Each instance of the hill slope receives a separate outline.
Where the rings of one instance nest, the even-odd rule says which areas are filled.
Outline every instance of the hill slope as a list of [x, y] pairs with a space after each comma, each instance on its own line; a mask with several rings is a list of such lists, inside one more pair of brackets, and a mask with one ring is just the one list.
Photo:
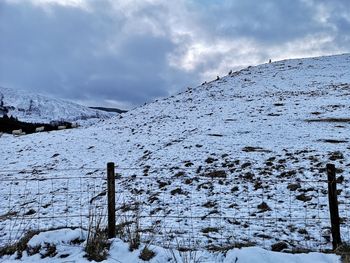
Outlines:
[[[118, 165], [117, 170], [123, 177], [117, 183], [122, 200], [129, 205], [136, 200], [146, 218], [141, 222], [146, 229], [161, 224], [158, 230], [162, 240], [171, 233], [178, 237], [189, 237], [200, 245], [209, 246], [252, 242], [267, 247], [279, 241], [286, 242], [288, 247], [329, 248], [329, 239], [323, 235], [330, 225], [328, 218], [325, 165], [332, 161], [343, 175], [343, 184], [337, 186], [342, 192], [339, 198], [342, 203], [350, 197], [348, 176], [350, 151], [349, 117], [350, 101], [350, 54], [335, 56], [281, 61], [248, 68], [173, 96], [127, 112], [120, 118], [109, 119], [86, 129], [69, 130], [58, 133], [28, 135], [22, 138], [4, 137], [0, 139], [1, 158], [0, 166], [8, 178], [40, 178], [66, 176], [103, 176], [106, 162], [113, 161]], [[70, 198], [70, 206], [65, 210], [59, 207], [54, 211], [75, 211], [81, 204], [81, 198]], [[79, 182], [72, 179], [68, 183], [79, 188]], [[49, 208], [42, 208], [41, 212], [50, 212]], [[0, 195], [2, 202], [7, 203], [6, 199]], [[21, 174], [15, 171], [25, 169]]]
[[31, 122], [44, 122], [48, 123], [51, 121], [73, 121], [84, 120], [94, 118], [108, 118], [115, 115], [106, 112], [86, 107], [73, 103], [62, 100], [56, 99], [34, 94], [27, 93], [23, 91], [19, 91], [6, 88], [0, 87], [0, 114], [7, 114], [16, 117], [22, 121]]

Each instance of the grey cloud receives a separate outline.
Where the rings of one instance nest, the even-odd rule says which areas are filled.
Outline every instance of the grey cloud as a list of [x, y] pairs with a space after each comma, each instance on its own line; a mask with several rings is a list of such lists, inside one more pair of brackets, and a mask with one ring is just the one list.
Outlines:
[[[198, 62], [193, 70], [189, 70], [179, 65], [174, 66], [169, 60], [169, 55], [181, 58], [195, 44], [199, 42], [215, 49], [215, 43], [221, 41], [233, 41], [246, 38], [252, 40], [259, 48], [254, 52], [257, 62], [269, 58], [268, 47], [278, 47], [309, 35], [322, 33], [333, 37], [335, 41], [322, 45], [322, 52], [333, 51], [335, 46], [343, 50], [349, 50], [349, 40], [348, 34], [350, 27], [347, 10], [350, 10], [350, 2], [339, 0], [330, 1], [300, 0], [293, 1], [285, 0], [208, 1], [196, 0], [173, 3], [160, 1], [150, 4], [140, 1], [133, 6], [133, 11], [123, 10], [123, 6], [109, 0], [89, 1], [90, 9], [53, 5], [46, 9], [26, 1], [16, 3], [0, 2], [0, 85], [17, 88], [32, 90], [78, 101], [96, 101], [96, 105], [103, 104], [105, 100], [116, 100], [131, 105], [137, 105], [200, 83], [204, 72], [219, 70], [223, 63], [230, 63], [224, 69], [237, 67], [236, 61], [247, 55], [239, 50], [228, 49], [229, 54], [216, 49], [209, 53], [200, 54], [194, 58]], [[329, 13], [328, 23], [322, 23], [314, 18], [320, 5]]]
[[[168, 87], [172, 84], [161, 76], [171, 74], [175, 76], [180, 74], [176, 70], [169, 67], [166, 54], [176, 48], [169, 38], [144, 34], [132, 34], [126, 35], [122, 31], [124, 24], [117, 18], [109, 16], [103, 17], [110, 9], [108, 5], [104, 9], [98, 8], [104, 13], [88, 12], [81, 9], [56, 6], [52, 14], [29, 4], [18, 5], [2, 4], [1, 10], [1, 20], [7, 24], [1, 23], [1, 35], [7, 36], [0, 41], [0, 46], [2, 55], [0, 61], [0, 80], [4, 83], [12, 83], [17, 87], [30, 88], [37, 91], [79, 100], [90, 99], [113, 99], [127, 102], [136, 105], [154, 98], [168, 95]], [[191, 81], [188, 74], [182, 72], [182, 76], [177, 78], [177, 84], [184, 85], [183, 81]], [[117, 38], [117, 46], [115, 50], [108, 50], [108, 42], [112, 41]]]
[[[304, 1], [297, 0], [293, 1], [287, 0], [266, 0], [262, 1], [250, 0], [244, 1], [223, 1], [224, 5], [215, 0], [216, 4], [211, 6], [209, 10], [203, 8], [200, 18], [202, 23], [208, 21], [204, 24], [208, 27], [209, 37], [215, 34], [221, 37], [226, 38], [244, 37], [254, 39], [264, 44], [277, 44], [292, 40], [310, 33], [317, 32], [325, 28], [314, 20], [315, 10], [310, 6], [306, 5]], [[192, 8], [196, 8], [199, 1]]]

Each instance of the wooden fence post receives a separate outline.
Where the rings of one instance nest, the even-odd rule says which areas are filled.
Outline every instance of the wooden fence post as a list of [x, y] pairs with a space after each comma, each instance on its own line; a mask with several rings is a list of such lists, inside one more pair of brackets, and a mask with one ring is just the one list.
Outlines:
[[115, 205], [115, 165], [113, 162], [109, 162], [108, 164], [107, 162], [107, 188], [108, 208], [108, 238], [112, 238], [116, 237], [116, 226]]
[[340, 224], [337, 195], [336, 178], [335, 165], [333, 164], [327, 164], [326, 169], [327, 169], [328, 181], [328, 192], [329, 206], [331, 223], [332, 241], [333, 248], [334, 250], [339, 246], [341, 245]]

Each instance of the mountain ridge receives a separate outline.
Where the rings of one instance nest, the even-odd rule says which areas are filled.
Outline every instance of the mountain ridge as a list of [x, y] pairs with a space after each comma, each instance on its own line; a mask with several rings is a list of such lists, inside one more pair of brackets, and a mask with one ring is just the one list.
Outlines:
[[91, 109], [87, 107], [71, 102], [60, 99], [53, 98], [28, 92], [10, 89], [8, 88], [0, 87], [0, 113], [15, 117], [22, 121], [31, 122], [43, 122], [48, 123], [56, 121], [79, 121], [91, 119], [104, 119], [112, 117], [114, 115], [95, 109]]

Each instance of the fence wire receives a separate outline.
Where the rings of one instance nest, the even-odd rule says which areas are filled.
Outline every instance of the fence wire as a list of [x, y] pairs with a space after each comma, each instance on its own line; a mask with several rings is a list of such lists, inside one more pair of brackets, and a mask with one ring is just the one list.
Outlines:
[[[252, 245], [256, 245], [269, 249], [278, 246], [285, 246], [290, 249], [304, 249], [321, 251], [332, 248], [331, 239], [326, 176], [324, 174], [309, 180], [291, 176], [283, 178], [270, 178], [247, 173], [241, 175], [231, 174], [216, 170], [210, 171], [202, 171], [189, 167], [184, 168], [154, 167], [141, 168], [137, 167], [116, 167], [116, 214], [118, 235], [126, 240], [125, 227], [138, 232], [142, 241], [162, 246], [192, 248], [221, 249]], [[77, 227], [87, 229], [92, 215], [102, 217], [106, 223], [107, 215], [107, 189], [106, 168], [94, 168], [7, 170], [1, 171], [0, 187], [0, 245], [13, 243], [30, 230], [38, 231], [68, 227]], [[348, 209], [350, 192], [347, 179], [338, 182], [339, 198], [339, 208], [341, 219], [341, 230], [343, 241], [350, 241], [350, 231], [348, 224], [350, 218]]]

